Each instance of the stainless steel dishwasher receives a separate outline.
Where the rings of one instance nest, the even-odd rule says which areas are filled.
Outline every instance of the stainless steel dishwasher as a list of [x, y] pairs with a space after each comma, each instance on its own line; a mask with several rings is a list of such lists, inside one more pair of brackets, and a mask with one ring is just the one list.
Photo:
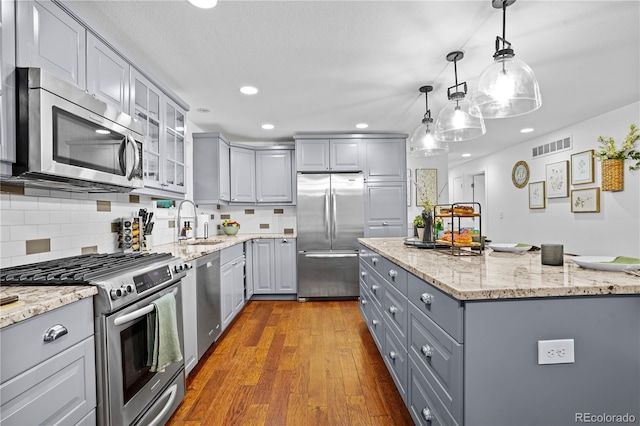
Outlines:
[[196, 270], [197, 302], [197, 335], [198, 359], [200, 359], [211, 345], [220, 335], [222, 330], [221, 323], [221, 298], [220, 275], [220, 252], [215, 252], [196, 259], [195, 264]]

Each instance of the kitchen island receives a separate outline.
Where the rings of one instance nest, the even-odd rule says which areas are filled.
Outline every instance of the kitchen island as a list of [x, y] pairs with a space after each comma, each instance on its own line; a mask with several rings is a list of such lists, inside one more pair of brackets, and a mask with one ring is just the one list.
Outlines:
[[608, 272], [582, 269], [565, 257], [563, 266], [541, 266], [540, 252], [498, 253], [489, 249], [479, 256], [453, 256], [443, 252], [406, 246], [402, 238], [362, 238], [360, 242], [361, 311], [399, 391], [417, 424], [472, 424], [476, 425], [571, 424], [602, 418], [602, 423], [626, 422], [633, 424], [640, 422], [640, 278], [620, 272]]

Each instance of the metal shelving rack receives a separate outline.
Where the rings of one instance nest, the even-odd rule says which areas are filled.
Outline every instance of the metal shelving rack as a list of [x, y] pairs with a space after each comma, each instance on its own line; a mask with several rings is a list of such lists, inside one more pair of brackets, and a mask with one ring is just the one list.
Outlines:
[[[436, 248], [436, 250], [450, 254], [455, 256], [482, 255], [484, 251], [484, 244], [482, 244], [481, 207], [480, 203], [474, 202], [460, 202], [451, 204], [438, 204], [433, 207], [433, 212], [434, 222], [437, 218], [450, 219], [449, 229], [452, 233], [452, 242], [436, 239], [436, 243], [450, 246], [446, 248]], [[473, 242], [469, 244], [463, 243], [457, 243], [454, 241], [453, 234], [457, 231], [459, 235], [462, 228], [461, 223], [463, 219], [473, 219], [478, 217], [478, 242]], [[469, 214], [456, 214], [454, 210], [456, 206], [473, 207], [473, 213]], [[444, 214], [440, 213], [440, 208], [445, 208], [450, 209], [450, 213]]]

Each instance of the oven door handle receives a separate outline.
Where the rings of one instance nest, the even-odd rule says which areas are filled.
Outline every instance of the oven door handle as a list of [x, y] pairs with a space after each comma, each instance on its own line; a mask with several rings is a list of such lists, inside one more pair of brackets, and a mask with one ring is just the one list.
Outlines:
[[[128, 322], [135, 320], [148, 314], [154, 311], [155, 306], [152, 302], [146, 306], [130, 313], [119, 316], [114, 319], [114, 325], [119, 326]], [[172, 291], [175, 296], [177, 293], [177, 288]]]
[[161, 411], [152, 421], [148, 423], [148, 426], [154, 426], [159, 425], [161, 421], [168, 411], [172, 406], [176, 396], [177, 390], [177, 385], [175, 382], [165, 393], [169, 392], [169, 399], [166, 404]]

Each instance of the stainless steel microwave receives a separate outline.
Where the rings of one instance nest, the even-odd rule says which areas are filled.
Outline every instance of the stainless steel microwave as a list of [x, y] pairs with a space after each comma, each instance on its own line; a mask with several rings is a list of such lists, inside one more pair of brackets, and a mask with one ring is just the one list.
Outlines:
[[13, 180], [22, 182], [26, 185], [86, 192], [126, 192], [143, 187], [143, 154], [144, 128], [143, 123], [95, 98], [84, 91], [38, 68], [17, 68], [17, 101], [16, 162], [13, 166]]

